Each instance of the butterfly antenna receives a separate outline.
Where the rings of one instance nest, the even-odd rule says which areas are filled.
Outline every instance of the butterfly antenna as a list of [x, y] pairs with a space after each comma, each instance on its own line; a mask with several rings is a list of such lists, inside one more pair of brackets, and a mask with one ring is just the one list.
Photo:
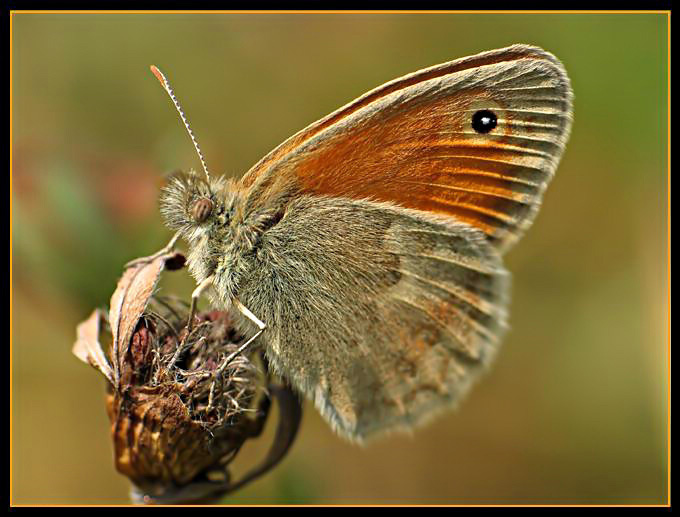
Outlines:
[[210, 181], [210, 177], [206, 163], [203, 155], [180, 105], [174, 94], [172, 89], [167, 79], [161, 71], [156, 66], [152, 65], [150, 67], [151, 71], [156, 77], [170, 97], [180, 116], [189, 134], [200, 160], [207, 180]]

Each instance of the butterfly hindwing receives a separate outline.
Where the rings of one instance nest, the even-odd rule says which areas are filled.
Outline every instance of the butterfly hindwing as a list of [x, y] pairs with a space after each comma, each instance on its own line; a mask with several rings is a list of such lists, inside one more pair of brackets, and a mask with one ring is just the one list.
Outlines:
[[481, 231], [440, 216], [424, 214], [387, 203], [303, 195], [290, 203], [279, 223], [262, 236], [253, 266], [241, 286], [240, 301], [267, 323], [267, 355], [273, 367], [303, 393], [314, 400], [321, 413], [340, 434], [358, 440], [392, 429], [409, 429], [457, 401], [494, 355], [504, 328], [507, 298], [508, 276], [502, 266], [500, 257]]

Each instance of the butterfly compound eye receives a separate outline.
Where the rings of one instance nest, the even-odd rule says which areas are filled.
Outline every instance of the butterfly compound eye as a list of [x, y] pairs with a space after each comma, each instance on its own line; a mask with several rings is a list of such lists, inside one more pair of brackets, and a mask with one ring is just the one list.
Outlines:
[[478, 133], [487, 133], [493, 130], [497, 125], [498, 120], [496, 114], [489, 110], [480, 110], [475, 112], [472, 118], [472, 128]]
[[211, 200], [207, 198], [201, 198], [194, 202], [191, 210], [193, 219], [198, 223], [205, 222], [211, 214], [213, 208], [213, 204]]

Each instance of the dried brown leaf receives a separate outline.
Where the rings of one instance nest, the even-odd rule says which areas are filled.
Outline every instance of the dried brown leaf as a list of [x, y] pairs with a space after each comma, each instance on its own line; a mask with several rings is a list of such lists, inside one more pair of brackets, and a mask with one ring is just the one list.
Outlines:
[[113, 371], [99, 341], [99, 337], [101, 328], [100, 324], [105, 315], [101, 310], [96, 309], [87, 320], [80, 323], [77, 327], [77, 339], [72, 349], [73, 354], [82, 361], [92, 366], [98, 370], [113, 384], [114, 378]]
[[147, 305], [167, 260], [173, 260], [176, 256], [175, 252], [154, 258], [156, 259], [140, 263], [125, 270], [110, 301], [109, 320], [113, 338], [113, 347], [112, 359], [116, 364], [114, 365], [115, 381], [118, 384], [121, 357], [126, 353], [126, 349], [139, 320]]

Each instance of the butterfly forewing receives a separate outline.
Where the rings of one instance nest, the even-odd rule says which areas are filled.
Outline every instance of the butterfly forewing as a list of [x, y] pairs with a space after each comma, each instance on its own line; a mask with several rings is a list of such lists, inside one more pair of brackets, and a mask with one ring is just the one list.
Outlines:
[[[563, 68], [554, 57], [535, 47], [518, 45], [425, 69], [391, 82], [367, 94], [295, 135], [258, 163], [242, 180], [252, 190], [251, 203], [254, 207], [282, 191], [392, 202], [407, 208], [446, 215], [482, 230], [497, 249], [505, 251], [531, 223], [562, 153], [571, 123], [571, 90]], [[490, 112], [496, 119], [494, 129], [479, 133], [472, 121], [477, 112]]]

